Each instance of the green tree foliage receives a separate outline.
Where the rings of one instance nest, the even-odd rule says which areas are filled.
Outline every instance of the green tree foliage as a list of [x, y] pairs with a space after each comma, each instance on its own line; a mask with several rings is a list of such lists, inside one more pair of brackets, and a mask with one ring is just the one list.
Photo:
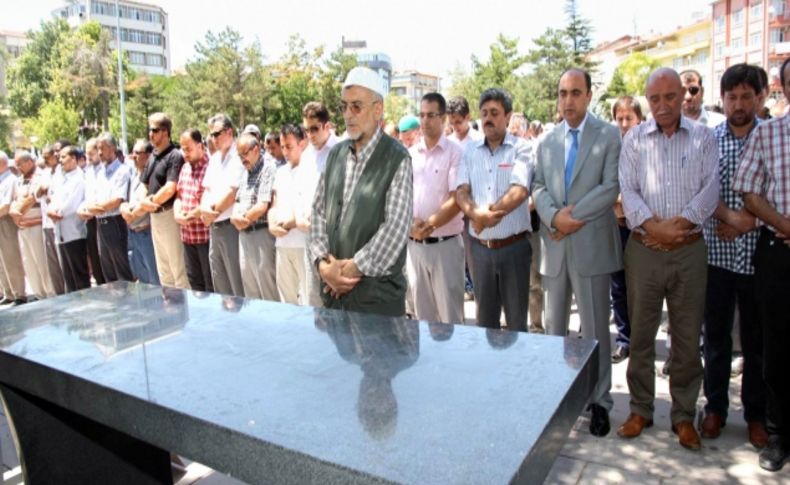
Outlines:
[[238, 127], [248, 123], [260, 123], [264, 116], [265, 104], [271, 93], [270, 78], [263, 64], [263, 57], [260, 46], [257, 41], [245, 47], [241, 34], [229, 27], [217, 34], [208, 31], [203, 41], [197, 43], [195, 47], [198, 56], [186, 64], [186, 75], [179, 75], [174, 87], [177, 92], [172, 100], [168, 100], [166, 111], [173, 116], [176, 126], [182, 128], [189, 126], [200, 128], [204, 128], [209, 117], [218, 112], [227, 113]]
[[15, 115], [22, 118], [36, 117], [43, 103], [54, 98], [50, 86], [56, 66], [59, 61], [64, 41], [70, 34], [70, 29], [67, 23], [61, 19], [42, 22], [39, 31], [30, 31], [27, 35], [30, 40], [23, 53], [14, 63], [7, 73], [8, 87], [8, 103]]
[[644, 95], [647, 79], [651, 72], [661, 67], [660, 62], [643, 52], [638, 52], [632, 54], [616, 68], [613, 78], [606, 93], [611, 97], [628, 94], [629, 95]]
[[549, 28], [533, 40], [534, 47], [525, 55], [518, 53], [518, 39], [510, 39], [502, 35], [498, 36], [496, 43], [492, 45], [489, 59], [485, 62], [472, 58], [473, 71], [469, 75], [458, 66], [451, 74], [451, 86], [449, 90], [451, 95], [462, 95], [469, 100], [473, 115], [477, 116], [477, 99], [483, 90], [490, 87], [502, 87], [513, 95], [515, 110], [524, 112], [530, 120], [554, 121], [556, 113], [557, 84], [562, 73], [572, 67], [584, 69], [592, 74], [597, 66], [587, 58], [591, 48], [591, 29], [589, 20], [580, 15], [575, 0], [567, 0], [565, 10], [568, 24], [563, 28]]
[[24, 123], [26, 132], [36, 136], [40, 145], [50, 144], [61, 138], [75, 139], [77, 135], [77, 130], [80, 124], [80, 114], [72, 108], [63, 100], [58, 97], [53, 100], [44, 102], [39, 111], [38, 116], [26, 119]]
[[386, 123], [390, 123], [397, 124], [402, 117], [408, 114], [414, 114], [410, 108], [411, 103], [408, 99], [393, 92], [391, 92], [384, 98], [384, 119]]

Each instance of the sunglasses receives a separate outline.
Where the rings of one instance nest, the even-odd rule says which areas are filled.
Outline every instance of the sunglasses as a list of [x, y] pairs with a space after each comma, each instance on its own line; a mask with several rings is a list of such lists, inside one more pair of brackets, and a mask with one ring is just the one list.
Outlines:
[[149, 127], [148, 131], [150, 132], [148, 133], [157, 133], [161, 131], [162, 129], [163, 128], [155, 127]]
[[700, 92], [701, 88], [698, 86], [692, 86], [688, 88], [687, 89], [687, 90], [691, 96], [695, 96]]
[[222, 135], [225, 130], [223, 129], [224, 130], [219, 130], [215, 132], [211, 132], [209, 135], [213, 138], [217, 138]]
[[319, 132], [321, 130], [321, 126], [317, 125], [313, 125], [313, 126], [306, 127], [308, 126], [303, 127], [305, 131], [311, 133], [311, 134], [315, 134]]

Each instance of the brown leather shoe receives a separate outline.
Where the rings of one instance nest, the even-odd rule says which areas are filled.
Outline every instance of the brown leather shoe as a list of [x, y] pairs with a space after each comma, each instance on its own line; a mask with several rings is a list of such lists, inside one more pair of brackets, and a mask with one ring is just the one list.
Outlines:
[[721, 415], [714, 413], [708, 413], [700, 424], [700, 433], [703, 438], [710, 439], [716, 439], [720, 434], [721, 430], [725, 425], [725, 420]]
[[618, 436], [629, 439], [634, 438], [640, 435], [644, 428], [650, 428], [653, 424], [653, 420], [644, 417], [634, 413], [631, 413], [627, 419], [619, 428], [617, 432]]
[[749, 441], [754, 447], [758, 449], [762, 449], [766, 447], [768, 443], [768, 435], [765, 427], [762, 422], [757, 421], [755, 422], [748, 422]]
[[691, 421], [682, 421], [672, 426], [672, 431], [678, 435], [680, 445], [691, 450], [699, 450], [701, 447], [701, 441]]

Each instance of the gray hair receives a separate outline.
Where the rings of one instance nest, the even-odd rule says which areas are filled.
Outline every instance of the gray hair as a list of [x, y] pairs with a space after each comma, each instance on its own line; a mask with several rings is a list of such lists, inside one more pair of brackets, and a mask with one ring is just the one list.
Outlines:
[[96, 140], [97, 140], [97, 143], [106, 143], [112, 146], [117, 149], [118, 144], [115, 138], [111, 133], [105, 132], [98, 136]]
[[0, 150], [0, 160], [4, 160], [4, 161], [8, 162], [9, 160], [8, 156], [4, 151]]
[[208, 119], [208, 125], [210, 126], [218, 122], [222, 122], [223, 129], [233, 129], [233, 123], [229, 116], [223, 113], [218, 113]]
[[34, 161], [34, 158], [30, 152], [26, 150], [21, 150], [16, 152], [15, 158], [19, 159], [20, 162], [27, 161]]

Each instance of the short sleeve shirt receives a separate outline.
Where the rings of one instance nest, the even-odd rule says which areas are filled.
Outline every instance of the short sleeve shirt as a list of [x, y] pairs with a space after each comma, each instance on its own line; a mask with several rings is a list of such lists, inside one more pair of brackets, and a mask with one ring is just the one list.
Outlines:
[[[141, 182], [147, 185], [148, 195], [152, 195], [156, 193], [165, 185], [169, 182], [177, 183], [179, 174], [184, 163], [184, 160], [179, 150], [172, 143], [160, 153], [155, 154], [150, 158], [145, 167], [140, 178]], [[172, 207], [175, 200], [175, 194], [171, 198], [162, 204], [163, 209], [166, 210]]]

